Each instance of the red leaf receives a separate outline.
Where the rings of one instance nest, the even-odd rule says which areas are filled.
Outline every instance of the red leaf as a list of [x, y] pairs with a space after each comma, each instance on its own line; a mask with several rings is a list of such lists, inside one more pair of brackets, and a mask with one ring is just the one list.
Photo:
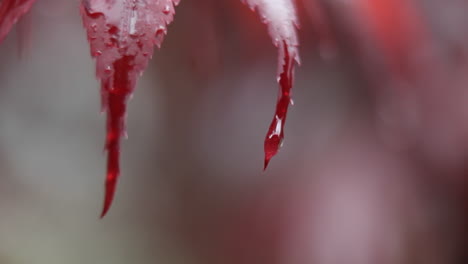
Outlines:
[[264, 146], [265, 157], [264, 164], [264, 171], [267, 167], [269, 162], [273, 156], [277, 154], [282, 144], [284, 137], [284, 127], [287, 115], [289, 105], [292, 101], [291, 96], [291, 91], [293, 83], [294, 58], [294, 54], [291, 54], [287, 44], [283, 43], [284, 53], [284, 59], [282, 72], [279, 76], [279, 81], [280, 89], [274, 117], [270, 125], [265, 139]]
[[4, 0], [0, 2], [0, 43], [2, 42], [9, 32], [14, 24], [25, 14], [29, 11], [33, 4], [34, 4], [35, 0]]
[[107, 131], [106, 148], [108, 152], [106, 188], [104, 205], [101, 217], [105, 215], [110, 208], [114, 195], [120, 171], [119, 167], [120, 137], [125, 134], [125, 125], [126, 103], [134, 89], [138, 78], [146, 67], [153, 53], [154, 45], [160, 46], [167, 31], [167, 25], [173, 20], [174, 6], [178, 4], [179, 0], [83, 0], [81, 7], [81, 13], [91, 47], [91, 54], [96, 60], [96, 72], [101, 84], [102, 101], [103, 111], [107, 111]]
[[265, 170], [271, 158], [276, 155], [280, 148], [284, 137], [284, 129], [288, 108], [291, 101], [291, 91], [293, 83], [294, 71], [294, 64], [299, 62], [299, 57], [297, 49], [298, 43], [296, 31], [297, 20], [292, 0], [245, 0], [251, 9], [257, 9], [264, 22], [268, 24], [269, 33], [272, 38], [274, 43], [278, 48], [279, 58], [278, 69], [279, 75], [278, 80], [280, 88], [275, 115], [271, 123], [266, 136], [264, 144], [265, 157], [264, 166]]

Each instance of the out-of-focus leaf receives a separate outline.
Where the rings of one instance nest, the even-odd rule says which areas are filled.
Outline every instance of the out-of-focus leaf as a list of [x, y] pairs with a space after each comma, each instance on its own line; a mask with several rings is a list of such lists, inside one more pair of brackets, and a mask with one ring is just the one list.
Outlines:
[[326, 59], [326, 58], [335, 57], [337, 54], [337, 46], [335, 32], [333, 32], [330, 21], [330, 16], [329, 18], [325, 11], [324, 4], [321, 0], [302, 0], [302, 3], [310, 22], [315, 35], [317, 35], [318, 45], [319, 51], [322, 57]]
[[363, 22], [369, 26], [373, 37], [378, 45], [392, 73], [401, 78], [410, 78], [421, 65], [415, 65], [414, 60], [419, 59], [419, 53], [424, 52], [427, 48], [430, 41], [427, 36], [426, 28], [418, 9], [413, 5], [412, 1], [402, 0], [359, 0], [356, 5], [360, 11], [359, 15], [362, 16]]
[[25, 14], [29, 11], [33, 4], [34, 4], [35, 0], [2, 0], [0, 3], [0, 43], [2, 42], [11, 29], [14, 24]]

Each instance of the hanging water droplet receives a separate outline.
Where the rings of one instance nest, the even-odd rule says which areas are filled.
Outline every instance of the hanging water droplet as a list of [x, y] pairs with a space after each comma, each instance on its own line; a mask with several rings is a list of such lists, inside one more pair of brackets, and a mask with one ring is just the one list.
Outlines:
[[166, 30], [167, 30], [165, 26], [160, 25], [157, 30], [155, 34], [155, 43], [158, 48], [162, 47], [161, 46], [161, 41], [165, 34], [166, 34]]
[[171, 9], [172, 8], [168, 5], [166, 5], [163, 10], [163, 13], [167, 15], [168, 14], [170, 13]]

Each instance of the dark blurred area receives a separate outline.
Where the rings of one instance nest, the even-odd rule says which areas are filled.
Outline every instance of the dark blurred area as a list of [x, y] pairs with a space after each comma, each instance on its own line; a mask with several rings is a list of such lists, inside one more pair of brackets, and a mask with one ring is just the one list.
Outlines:
[[301, 62], [297, 69], [293, 94], [294, 104], [288, 116], [284, 146], [266, 171], [262, 173], [264, 137], [274, 112], [277, 95], [276, 70], [276, 50], [261, 19], [240, 1], [182, 0], [161, 50], [157, 51], [129, 103], [127, 129], [129, 136], [122, 148], [122, 174], [113, 208], [103, 220], [99, 220], [105, 173], [104, 137], [105, 119], [100, 112], [99, 86], [78, 10], [78, 1], [40, 0], [0, 47], [0, 264], [28, 263], [45, 264], [103, 263], [304, 264], [468, 264], [468, 196], [467, 189], [468, 129], [468, 60], [468, 2], [460, 0], [297, 0]]

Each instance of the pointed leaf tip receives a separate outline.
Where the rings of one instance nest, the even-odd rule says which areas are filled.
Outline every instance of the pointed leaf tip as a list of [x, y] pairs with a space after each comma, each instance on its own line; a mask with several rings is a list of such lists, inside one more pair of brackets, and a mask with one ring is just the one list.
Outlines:
[[105, 197], [103, 206], [100, 217], [101, 219], [105, 217], [109, 210], [112, 203], [115, 191], [110, 191], [110, 190], [106, 188], [105, 193]]
[[116, 185], [116, 181], [114, 181], [106, 184], [105, 191], [105, 195], [104, 202], [102, 210], [100, 217], [102, 219], [108, 212], [110, 208], [114, 198], [115, 191]]
[[105, 184], [105, 194], [103, 207], [101, 217], [102, 219], [106, 215], [110, 208], [112, 204], [115, 194], [118, 178], [120, 173], [119, 156], [119, 150], [120, 152], [119, 143], [119, 137], [112, 134], [107, 134], [107, 140], [106, 147], [108, 152], [107, 167], [107, 172]]
[[107, 114], [107, 136], [106, 149], [108, 153], [106, 186], [105, 191], [104, 205], [101, 217], [105, 216], [111, 206], [120, 172], [119, 167], [120, 139], [125, 133], [125, 118], [127, 101], [135, 88], [138, 78], [145, 69], [152, 54], [155, 46], [160, 46], [167, 31], [168, 24], [172, 22], [175, 11], [174, 7], [180, 0], [163, 0], [155, 1], [133, 0], [83, 0], [80, 8], [83, 22], [90, 45], [92, 57], [96, 59], [96, 74], [101, 83], [101, 90], [103, 109]]
[[278, 152], [282, 145], [284, 137], [284, 126], [286, 121], [288, 108], [291, 103], [291, 91], [293, 84], [294, 58], [287, 44], [284, 41], [282, 45], [284, 57], [283, 69], [279, 77], [279, 86], [280, 86], [278, 99], [276, 107], [275, 115], [270, 125], [264, 142], [265, 162], [264, 170], [266, 169], [270, 161]]
[[298, 22], [294, 6], [292, 0], [243, 0], [252, 9], [256, 9], [267, 24], [269, 32], [274, 44], [278, 47], [278, 65], [279, 83], [280, 89], [275, 114], [267, 133], [264, 144], [265, 159], [264, 164], [264, 170], [266, 169], [272, 157], [277, 154], [281, 146], [284, 136], [284, 126], [286, 119], [288, 108], [291, 101], [291, 91], [293, 83], [293, 78], [294, 64], [299, 62], [299, 57], [297, 49], [298, 43], [296, 28], [299, 23]]

